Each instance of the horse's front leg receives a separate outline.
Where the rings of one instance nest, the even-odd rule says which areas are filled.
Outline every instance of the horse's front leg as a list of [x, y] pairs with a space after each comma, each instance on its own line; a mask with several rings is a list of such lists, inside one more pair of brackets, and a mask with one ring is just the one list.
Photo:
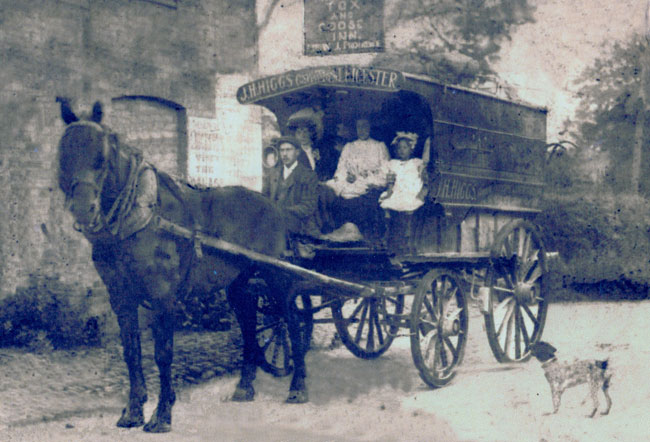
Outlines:
[[311, 337], [303, 334], [308, 332], [302, 329], [303, 325], [301, 319], [301, 315], [312, 313], [299, 312], [296, 306], [296, 299], [297, 293], [294, 285], [289, 292], [289, 296], [286, 297], [284, 314], [286, 319], [289, 336], [291, 342], [292, 354], [291, 356], [294, 367], [294, 371], [289, 393], [286, 402], [297, 404], [308, 402], [308, 393], [305, 380], [307, 375], [305, 361], [305, 356], [308, 349], [308, 343]]
[[158, 310], [152, 327], [155, 347], [155, 360], [159, 369], [160, 387], [160, 393], [157, 407], [148, 423], [144, 426], [144, 431], [155, 433], [167, 432], [171, 431], [172, 409], [176, 399], [172, 384], [173, 339], [174, 325], [174, 316], [171, 307]]
[[146, 385], [142, 370], [141, 357], [141, 348], [137, 306], [131, 306], [131, 308], [122, 308], [116, 311], [120, 332], [123, 349], [123, 355], [128, 369], [130, 385], [129, 399], [126, 408], [123, 409], [122, 415], [118, 421], [117, 426], [126, 428], [142, 426], [144, 423], [143, 406], [147, 399]]
[[255, 391], [253, 385], [256, 375], [258, 355], [259, 350], [257, 345], [256, 334], [256, 321], [257, 297], [248, 292], [247, 288], [248, 284], [248, 276], [242, 275], [227, 288], [227, 296], [231, 307], [235, 313], [241, 330], [243, 341], [243, 349], [241, 374], [239, 382], [232, 397], [232, 401], [252, 401], [255, 395]]
[[175, 399], [172, 383], [171, 369], [173, 353], [174, 309], [176, 298], [176, 294], [179, 289], [181, 281], [180, 275], [181, 269], [179, 252], [175, 241], [158, 235], [154, 229], [146, 228], [129, 238], [125, 246], [125, 255], [129, 266], [145, 293], [144, 298], [150, 300], [154, 313], [154, 322], [152, 326], [155, 350], [155, 360], [159, 369], [160, 385], [160, 393], [157, 408], [150, 420], [143, 429], [148, 432], [167, 432], [171, 430], [171, 412]]

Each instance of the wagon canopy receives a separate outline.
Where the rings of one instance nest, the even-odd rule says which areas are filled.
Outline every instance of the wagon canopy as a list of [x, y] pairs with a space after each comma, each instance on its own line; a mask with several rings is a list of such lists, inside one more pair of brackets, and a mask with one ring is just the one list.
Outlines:
[[343, 129], [353, 137], [355, 119], [360, 116], [370, 117], [373, 137], [389, 145], [396, 131], [416, 132], [420, 137], [414, 154], [422, 155], [426, 139], [431, 139], [432, 163], [440, 174], [429, 195], [447, 206], [492, 208], [510, 210], [535, 210], [537, 197], [542, 186], [546, 131], [546, 109], [516, 101], [507, 100], [461, 87], [446, 85], [431, 78], [378, 67], [362, 67], [350, 65], [334, 65], [294, 70], [262, 78], [241, 86], [236, 93], [239, 103], [262, 105], [274, 113], [281, 130], [285, 133], [288, 118], [297, 111], [308, 106], [322, 110], [324, 117], [325, 142]]

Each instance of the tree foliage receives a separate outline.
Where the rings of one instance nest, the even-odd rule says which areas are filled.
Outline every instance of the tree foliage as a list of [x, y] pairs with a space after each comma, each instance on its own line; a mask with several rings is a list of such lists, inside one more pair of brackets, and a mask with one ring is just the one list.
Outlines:
[[[613, 43], [602, 57], [595, 60], [593, 64], [584, 71], [577, 82], [580, 87], [579, 92], [581, 101], [576, 112], [575, 121], [569, 125], [580, 145], [587, 149], [606, 152], [609, 160], [605, 181], [616, 191], [631, 191], [630, 172], [632, 166], [637, 118], [642, 125], [645, 116], [638, 114], [644, 110], [641, 92], [644, 52], [647, 46], [644, 38], [637, 34], [626, 41]], [[649, 152], [646, 133], [642, 158], [644, 158], [641, 170], [647, 170]], [[649, 184], [642, 181], [641, 191], [647, 194], [650, 190]]]
[[387, 35], [400, 35], [400, 30], [418, 29], [410, 37], [407, 44], [397, 44], [393, 47], [389, 47], [387, 52], [376, 57], [375, 62], [413, 72], [431, 75], [443, 81], [458, 84], [469, 84], [494, 75], [491, 64], [496, 59], [504, 41], [509, 40], [516, 27], [534, 21], [533, 16], [534, 8], [529, 0], [404, 0], [396, 2], [395, 8], [387, 8]]

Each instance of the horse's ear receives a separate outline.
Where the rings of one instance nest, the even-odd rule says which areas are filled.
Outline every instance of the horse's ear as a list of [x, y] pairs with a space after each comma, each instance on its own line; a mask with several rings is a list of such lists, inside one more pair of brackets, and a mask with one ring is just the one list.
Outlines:
[[79, 120], [72, 110], [68, 98], [64, 97], [56, 97], [56, 101], [61, 103], [61, 116], [64, 122], [68, 124], [75, 122]]
[[102, 105], [98, 100], [93, 106], [91, 115], [90, 120], [96, 123], [100, 123], [102, 119], [103, 115]]

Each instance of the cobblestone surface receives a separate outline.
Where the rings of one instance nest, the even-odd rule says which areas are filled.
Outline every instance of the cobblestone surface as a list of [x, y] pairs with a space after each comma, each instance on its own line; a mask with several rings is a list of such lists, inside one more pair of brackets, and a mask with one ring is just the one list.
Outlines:
[[[122, 348], [118, 339], [111, 339], [101, 347], [53, 351], [46, 349], [32, 351], [4, 348], [0, 348], [0, 428], [21, 426], [76, 416], [106, 413], [118, 415], [125, 403], [128, 393], [128, 374], [122, 355]], [[237, 371], [241, 358], [241, 336], [236, 325], [231, 332], [176, 332], [175, 337], [175, 350], [173, 368], [175, 386], [181, 394], [184, 388]], [[158, 373], [153, 354], [153, 343], [150, 331], [145, 330], [142, 339], [143, 365], [150, 401], [156, 400], [159, 389]], [[333, 324], [315, 326], [311, 349], [327, 348], [332, 341], [334, 330]]]
[[[126, 367], [122, 357], [122, 348], [118, 340], [112, 339], [102, 347], [78, 349], [74, 351], [42, 351], [32, 352], [14, 349], [0, 349], [0, 423], [9, 426], [23, 425], [98, 411], [120, 411], [128, 394], [128, 379]], [[233, 332], [182, 332], [175, 335], [175, 357], [173, 367], [175, 385], [180, 389], [233, 371], [240, 361], [240, 335]], [[150, 399], [155, 398], [159, 389], [158, 374], [153, 355], [153, 343], [149, 332], [144, 332], [142, 345], [144, 370]]]

